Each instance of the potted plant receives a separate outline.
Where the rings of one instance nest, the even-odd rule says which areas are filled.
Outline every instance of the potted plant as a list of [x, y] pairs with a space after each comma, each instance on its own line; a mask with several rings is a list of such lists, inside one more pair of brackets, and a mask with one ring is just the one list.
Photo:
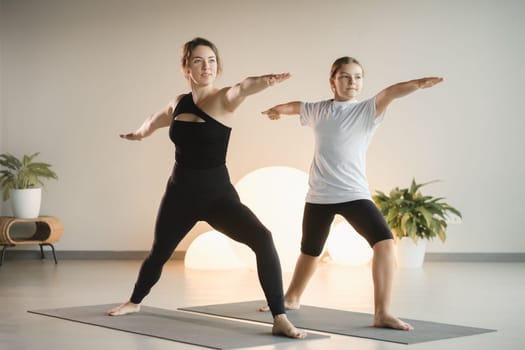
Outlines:
[[413, 179], [409, 188], [394, 187], [388, 195], [378, 190], [372, 198], [385, 218], [387, 223], [395, 235], [398, 251], [398, 264], [402, 267], [420, 267], [423, 263], [426, 245], [426, 241], [431, 240], [438, 237], [443, 243], [446, 239], [447, 220], [454, 216], [461, 218], [461, 213], [456, 209], [443, 201], [444, 197], [435, 197], [421, 194], [420, 188], [436, 181], [419, 184]]
[[3, 192], [3, 201], [11, 200], [11, 205], [14, 216], [18, 218], [35, 218], [39, 216], [41, 197], [41, 186], [43, 186], [42, 179], [58, 179], [56, 173], [50, 169], [51, 165], [46, 163], [36, 162], [33, 160], [40, 154], [24, 155], [21, 160], [9, 153], [0, 154], [0, 165], [3, 169], [0, 172], [0, 187]]

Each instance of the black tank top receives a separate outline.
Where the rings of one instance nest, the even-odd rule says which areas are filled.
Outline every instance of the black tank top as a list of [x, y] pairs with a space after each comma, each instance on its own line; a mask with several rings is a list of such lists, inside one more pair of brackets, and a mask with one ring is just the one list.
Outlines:
[[[231, 129], [208, 115], [194, 104], [191, 92], [182, 97], [175, 108], [169, 134], [171, 139], [175, 145], [175, 156], [176, 164], [186, 168], [203, 169], [214, 168], [225, 164], [227, 150]], [[193, 114], [201, 118], [205, 122], [193, 122], [176, 120], [176, 116], [183, 113]]]

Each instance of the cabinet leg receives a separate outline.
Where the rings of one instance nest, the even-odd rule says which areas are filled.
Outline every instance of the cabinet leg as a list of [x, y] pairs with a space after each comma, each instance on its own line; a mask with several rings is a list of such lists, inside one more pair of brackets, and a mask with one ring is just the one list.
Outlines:
[[55, 250], [53, 244], [49, 244], [52, 250], [52, 252], [55, 264], [57, 264], [57, 260]]
[[53, 244], [48, 243], [44, 243], [42, 244], [38, 244], [40, 245], [41, 255], [42, 259], [44, 259], [43, 248], [44, 245], [47, 246], [51, 247], [52, 252], [55, 264], [57, 264], [57, 260], [55, 250]]
[[7, 245], [2, 245], [3, 247], [0, 260], [0, 266], [2, 266], [4, 261], [5, 249], [6, 251]]

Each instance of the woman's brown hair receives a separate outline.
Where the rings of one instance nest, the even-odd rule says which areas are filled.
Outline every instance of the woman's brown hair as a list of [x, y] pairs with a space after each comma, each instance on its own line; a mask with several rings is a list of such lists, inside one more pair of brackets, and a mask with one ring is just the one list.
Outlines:
[[185, 43], [182, 49], [181, 56], [181, 68], [184, 74], [185, 68], [188, 67], [193, 50], [198, 46], [206, 46], [210, 48], [214, 53], [216, 57], [217, 65], [217, 76], [222, 72], [222, 66], [217, 47], [210, 41], [201, 37], [197, 37]]

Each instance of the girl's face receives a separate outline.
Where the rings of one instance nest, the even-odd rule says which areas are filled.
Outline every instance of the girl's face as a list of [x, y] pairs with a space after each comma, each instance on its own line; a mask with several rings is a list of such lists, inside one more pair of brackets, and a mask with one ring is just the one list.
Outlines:
[[334, 77], [329, 80], [334, 94], [334, 100], [339, 101], [347, 101], [355, 99], [361, 91], [363, 87], [363, 72], [361, 66], [355, 63], [348, 64], [345, 64], [340, 67]]
[[193, 50], [187, 66], [185, 70], [187, 79], [189, 80], [192, 85], [200, 86], [211, 85], [215, 80], [217, 73], [217, 59], [215, 53], [209, 46], [199, 45]]

